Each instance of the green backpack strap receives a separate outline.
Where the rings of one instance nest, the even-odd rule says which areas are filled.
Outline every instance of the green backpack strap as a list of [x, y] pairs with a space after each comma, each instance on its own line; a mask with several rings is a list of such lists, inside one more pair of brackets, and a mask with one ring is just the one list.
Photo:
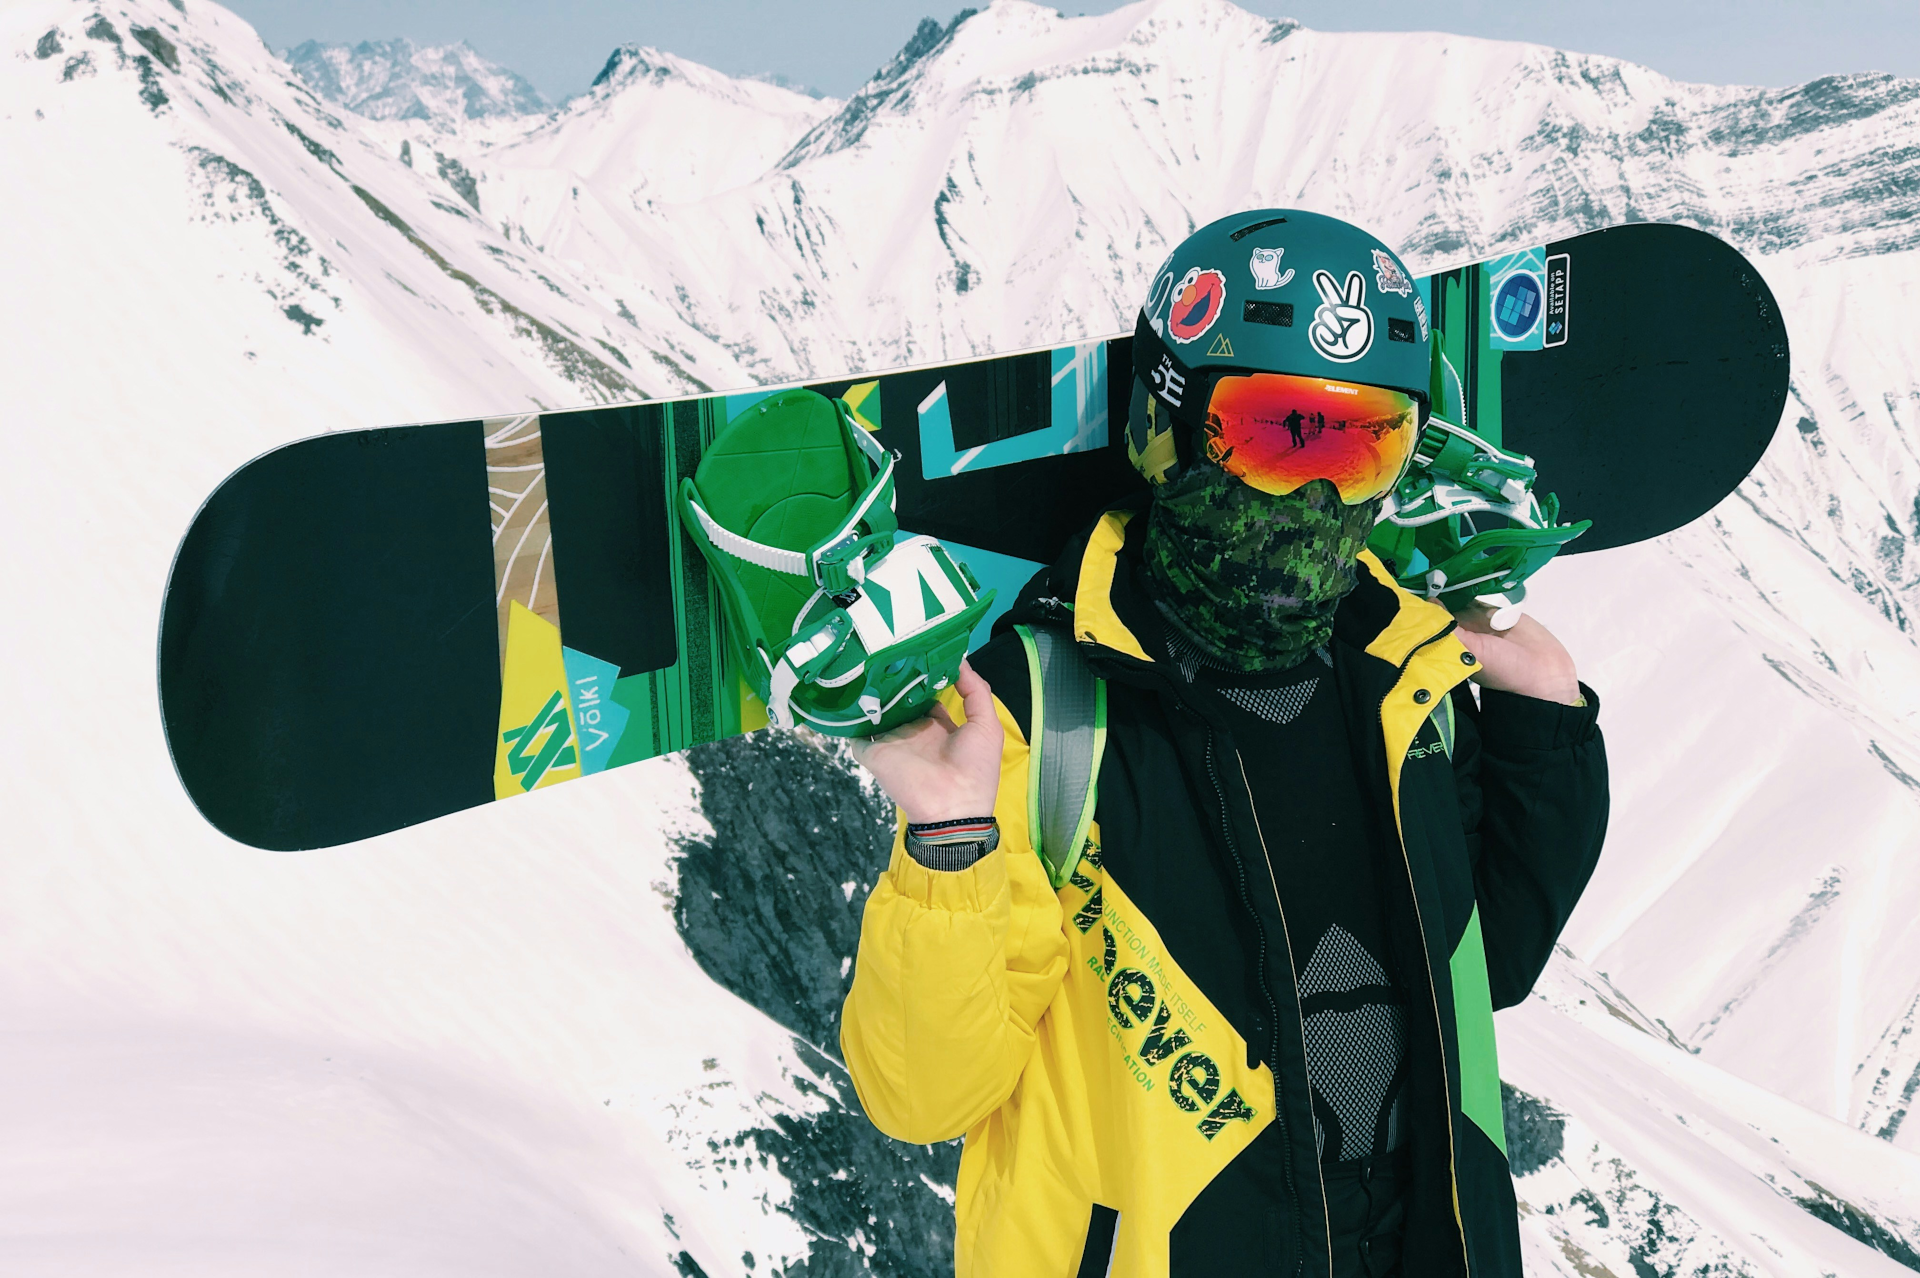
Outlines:
[[1028, 659], [1032, 705], [1029, 731], [1028, 826], [1032, 844], [1056, 889], [1065, 886], [1075, 871], [1086, 844], [1095, 811], [1099, 768], [1106, 742], [1106, 682], [1095, 675], [1070, 633], [1061, 629], [1015, 625]]

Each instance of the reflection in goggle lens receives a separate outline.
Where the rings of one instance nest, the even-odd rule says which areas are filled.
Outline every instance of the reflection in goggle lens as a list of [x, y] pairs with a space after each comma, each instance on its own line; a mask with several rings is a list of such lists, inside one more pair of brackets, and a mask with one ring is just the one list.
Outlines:
[[1204, 451], [1208, 457], [1250, 486], [1282, 496], [1317, 478], [1333, 480], [1344, 503], [1356, 504], [1384, 494], [1400, 476], [1418, 438], [1419, 408], [1416, 399], [1396, 390], [1294, 375], [1263, 373], [1222, 377], [1216, 384], [1206, 410]]

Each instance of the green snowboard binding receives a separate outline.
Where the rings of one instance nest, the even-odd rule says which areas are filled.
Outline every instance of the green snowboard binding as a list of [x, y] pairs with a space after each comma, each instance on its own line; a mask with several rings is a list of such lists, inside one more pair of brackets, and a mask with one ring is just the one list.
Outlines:
[[[1480, 599], [1498, 607], [1518, 603], [1524, 596], [1526, 580], [1568, 543], [1591, 527], [1591, 521], [1560, 524], [1558, 498], [1550, 493], [1542, 503], [1531, 490], [1537, 474], [1531, 458], [1501, 450], [1474, 433], [1438, 417], [1430, 417], [1405, 474], [1386, 499], [1381, 516], [1368, 544], [1402, 587], [1460, 612]], [[1507, 526], [1477, 529], [1475, 515], [1501, 517]]]
[[720, 588], [732, 654], [774, 724], [805, 725], [828, 735], [855, 737], [883, 732], [923, 715], [936, 694], [955, 679], [972, 631], [993, 602], [994, 591], [982, 592], [969, 571], [932, 537], [900, 533], [894, 511], [893, 457], [853, 419], [845, 404], [802, 388], [778, 393], [741, 411], [715, 438], [691, 479], [681, 480], [678, 505], [681, 523], [703, 554]]

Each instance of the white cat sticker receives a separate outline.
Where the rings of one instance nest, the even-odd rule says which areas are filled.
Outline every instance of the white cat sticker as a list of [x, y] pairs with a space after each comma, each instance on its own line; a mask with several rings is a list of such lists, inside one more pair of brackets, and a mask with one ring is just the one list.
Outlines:
[[1282, 275], [1280, 268], [1284, 248], [1266, 249], [1255, 248], [1252, 253], [1250, 267], [1257, 290], [1270, 290], [1284, 286], [1294, 278], [1295, 271], [1289, 267]]

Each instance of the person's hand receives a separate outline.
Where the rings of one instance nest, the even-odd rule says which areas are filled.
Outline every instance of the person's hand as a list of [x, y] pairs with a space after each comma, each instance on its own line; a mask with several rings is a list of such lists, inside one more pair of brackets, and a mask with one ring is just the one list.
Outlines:
[[1479, 665], [1471, 677], [1484, 687], [1571, 705], [1582, 699], [1573, 660], [1564, 646], [1539, 621], [1523, 613], [1508, 630], [1496, 631], [1490, 625], [1493, 609], [1477, 604], [1465, 612], [1456, 614], [1456, 636], [1474, 654]]
[[913, 824], [989, 816], [994, 812], [999, 783], [1004, 734], [995, 710], [989, 685], [963, 660], [955, 686], [961, 695], [966, 722], [959, 724], [937, 700], [928, 716], [877, 736], [851, 741], [854, 756], [870, 771]]

